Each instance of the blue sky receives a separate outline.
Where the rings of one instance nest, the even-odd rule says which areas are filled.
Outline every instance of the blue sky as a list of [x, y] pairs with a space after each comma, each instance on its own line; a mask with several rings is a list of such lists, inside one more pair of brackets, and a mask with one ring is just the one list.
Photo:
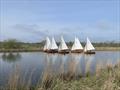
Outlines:
[[119, 0], [0, 0], [0, 41], [4, 40], [14, 38], [20, 41], [29, 42], [38, 42], [45, 39], [46, 35], [50, 37], [54, 36], [56, 40], [59, 40], [61, 35], [63, 35], [66, 41], [73, 41], [75, 36], [79, 37], [80, 41], [85, 41], [86, 37], [89, 37], [93, 42], [108, 41], [120, 41], [119, 39], [120, 27], [120, 16], [119, 12], [120, 2]]

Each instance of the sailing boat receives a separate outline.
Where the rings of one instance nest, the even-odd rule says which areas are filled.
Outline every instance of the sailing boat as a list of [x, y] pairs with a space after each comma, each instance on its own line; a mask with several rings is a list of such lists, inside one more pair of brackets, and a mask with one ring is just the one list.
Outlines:
[[52, 53], [57, 53], [58, 51], [58, 47], [54, 38], [53, 36], [52, 38], [52, 42], [51, 43], [49, 52]]
[[69, 53], [69, 50], [62, 36], [61, 37], [61, 41], [59, 47], [59, 51], [57, 52], [61, 53], [66, 54], [64, 53]]
[[87, 38], [87, 42], [84, 49], [84, 53], [89, 54], [95, 54], [95, 49], [89, 39], [90, 38]]
[[46, 41], [43, 49], [44, 52], [48, 52], [50, 48], [50, 41], [49, 37], [46, 37]]
[[83, 48], [78, 38], [76, 37], [75, 36], [75, 40], [73, 45], [71, 49], [71, 52], [74, 53], [81, 53], [83, 50]]

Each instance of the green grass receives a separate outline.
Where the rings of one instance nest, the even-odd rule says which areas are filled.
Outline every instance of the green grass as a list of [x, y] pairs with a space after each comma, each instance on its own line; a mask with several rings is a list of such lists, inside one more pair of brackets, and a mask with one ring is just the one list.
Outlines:
[[[42, 51], [43, 49], [42, 48], [44, 47], [25, 47], [21, 49], [0, 49], [0, 52], [31, 52]], [[95, 47], [96, 51], [120, 51], [120, 47]]]
[[108, 46], [110, 47], [95, 47], [96, 50], [101, 51], [106, 51], [104, 50], [109, 51], [120, 51], [120, 47], [112, 47]]

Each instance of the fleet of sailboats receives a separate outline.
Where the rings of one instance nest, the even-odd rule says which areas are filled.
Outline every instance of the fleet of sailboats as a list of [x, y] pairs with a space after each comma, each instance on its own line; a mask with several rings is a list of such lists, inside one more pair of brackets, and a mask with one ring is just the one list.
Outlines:
[[43, 49], [44, 52], [55, 53], [60, 53], [64, 54], [72, 52], [70, 53], [79, 53], [84, 52], [86, 54], [95, 54], [95, 49], [91, 42], [90, 41], [88, 37], [87, 36], [87, 41], [85, 46], [83, 50], [83, 48], [78, 38], [76, 36], [74, 42], [72, 46], [71, 50], [70, 50], [65, 42], [64, 38], [62, 37], [64, 36], [61, 36], [61, 40], [59, 46], [60, 47], [58, 47], [56, 42], [53, 36], [51, 42], [49, 38], [50, 37], [46, 37], [46, 41]]

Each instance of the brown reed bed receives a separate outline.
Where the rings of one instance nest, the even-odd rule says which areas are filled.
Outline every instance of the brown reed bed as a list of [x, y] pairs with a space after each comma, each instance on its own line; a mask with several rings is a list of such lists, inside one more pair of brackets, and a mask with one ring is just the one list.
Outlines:
[[29, 77], [27, 81], [26, 82], [27, 71], [25, 74], [24, 78], [21, 78], [20, 74], [21, 72], [19, 68], [20, 67], [16, 67], [15, 71], [11, 74], [6, 87], [1, 89], [2, 90], [120, 90], [120, 62], [119, 64], [114, 66], [110, 64], [107, 65], [106, 68], [103, 69], [101, 64], [97, 65], [96, 72], [96, 74], [94, 75], [89, 74], [89, 72], [86, 73], [87, 75], [83, 77], [82, 75], [78, 74], [76, 74], [76, 66], [74, 61], [72, 61], [68, 63], [68, 70], [66, 73], [63, 67], [65, 66], [63, 65], [61, 65], [61, 67], [58, 73], [56, 74], [52, 68], [51, 65], [48, 64], [46, 68], [44, 70], [40, 79], [36, 85], [32, 86], [31, 81], [31, 79], [34, 75], [34, 71], [36, 70], [32, 70], [28, 77]]
[[68, 65], [72, 65], [68, 68], [70, 69], [69, 71], [66, 73], [61, 73], [57, 75], [49, 75], [50, 73], [48, 74], [47, 79], [42, 79], [43, 83], [45, 80], [44, 87], [43, 86], [41, 90], [119, 90], [120, 88], [120, 62], [119, 64], [114, 66], [110, 64], [107, 65], [103, 70], [102, 65], [98, 65], [96, 70], [96, 74], [92, 76], [92, 75], [88, 73], [90, 72], [85, 73], [87, 74], [86, 76], [88, 77], [84, 77], [80, 75], [76, 75], [75, 71], [76, 70], [72, 68], [72, 69], [69, 68], [75, 66], [70, 64]]

